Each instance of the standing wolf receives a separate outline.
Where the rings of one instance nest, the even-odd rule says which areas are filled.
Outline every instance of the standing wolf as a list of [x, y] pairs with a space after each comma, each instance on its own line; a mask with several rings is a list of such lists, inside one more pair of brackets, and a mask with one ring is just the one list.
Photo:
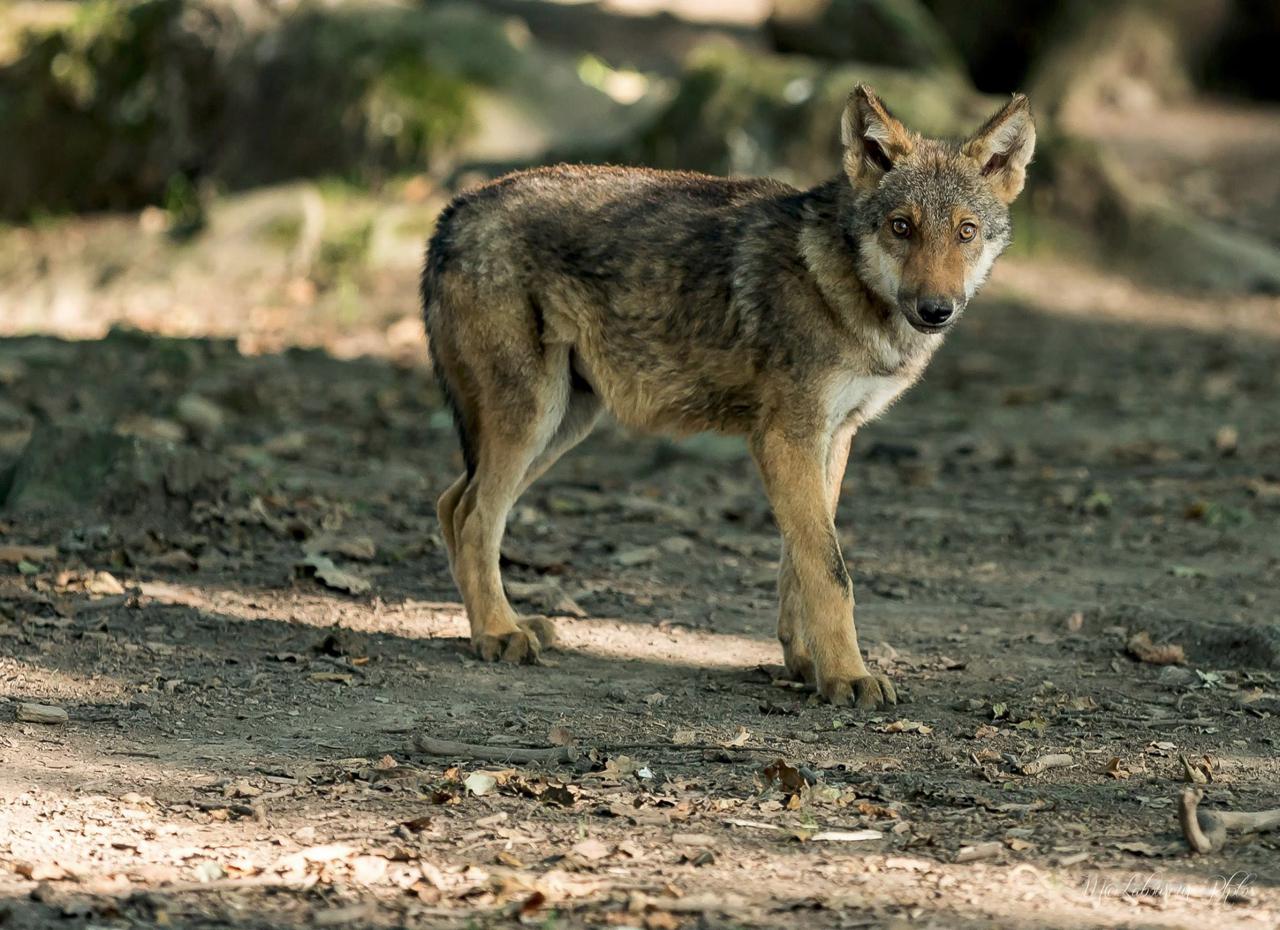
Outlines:
[[1036, 136], [1027, 98], [1017, 95], [965, 143], [925, 139], [894, 119], [869, 87], [858, 86], [842, 114], [843, 171], [807, 192], [767, 179], [734, 179], [626, 168], [563, 166], [516, 173], [460, 195], [441, 213], [422, 274], [422, 296], [434, 369], [454, 412], [467, 470], [439, 498], [438, 513], [452, 571], [464, 599], [474, 648], [483, 659], [533, 663], [553, 635], [547, 620], [518, 618], [505, 596], [498, 563], [505, 520], [518, 495], [591, 430], [603, 408], [634, 428], [687, 432], [713, 430], [747, 437], [782, 535], [778, 632], [789, 674], [808, 682], [831, 703], [873, 707], [897, 702], [890, 680], [869, 672], [859, 650], [853, 616], [853, 593], [833, 521], [853, 433], [914, 383], [1011, 238], [1008, 207], [1023, 187]]

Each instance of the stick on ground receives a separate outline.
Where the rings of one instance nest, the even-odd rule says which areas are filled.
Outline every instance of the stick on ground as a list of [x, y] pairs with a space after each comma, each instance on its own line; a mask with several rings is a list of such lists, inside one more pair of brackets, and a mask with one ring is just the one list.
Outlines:
[[1184, 836], [1193, 851], [1203, 854], [1219, 850], [1225, 845], [1227, 832], [1251, 833], [1280, 828], [1280, 809], [1258, 812], [1238, 812], [1201, 810], [1198, 806], [1204, 795], [1201, 789], [1188, 787], [1183, 790], [1180, 801], [1180, 821]]
[[549, 763], [571, 763], [577, 759], [577, 749], [571, 746], [562, 746], [543, 749], [478, 745], [439, 739], [418, 735], [413, 738], [414, 749], [431, 756], [508, 763], [544, 762]]

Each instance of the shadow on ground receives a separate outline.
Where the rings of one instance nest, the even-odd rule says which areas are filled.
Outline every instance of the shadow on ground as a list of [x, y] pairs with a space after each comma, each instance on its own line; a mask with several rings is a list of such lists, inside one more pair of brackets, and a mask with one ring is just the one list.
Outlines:
[[[512, 597], [523, 610], [557, 615], [565, 646], [538, 669], [485, 665], [472, 660], [433, 518], [433, 501], [460, 466], [451, 429], [426, 372], [370, 358], [342, 362], [317, 351], [246, 358], [225, 343], [119, 334], [84, 344], [37, 337], [0, 343], [0, 451], [14, 458], [35, 424], [93, 424], [220, 464], [219, 477], [141, 511], [102, 487], [65, 512], [3, 514], [3, 544], [58, 547], [0, 580], [0, 694], [66, 707], [67, 726], [1, 723], [0, 915], [25, 928], [69, 912], [106, 927], [164, 918], [194, 926], [498, 925], [521, 906], [566, 925], [838, 925], [1117, 926], [1139, 919], [1243, 925], [1276, 909], [1273, 839], [1244, 840], [1211, 858], [1184, 857], [1172, 806], [1189, 764], [1212, 777], [1210, 800], [1239, 810], [1276, 806], [1275, 598], [1280, 446], [1274, 340], [1244, 333], [1057, 316], [1020, 303], [990, 301], [972, 310], [921, 386], [857, 440], [838, 522], [856, 585], [862, 643], [910, 699], [891, 713], [864, 714], [817, 704], [773, 680], [779, 656], [771, 634], [777, 545], [767, 508], [740, 445], [629, 437], [608, 427], [573, 453], [517, 505], [505, 554]], [[577, 763], [545, 769], [414, 752], [415, 733], [493, 747], [577, 745]], [[1186, 649], [1188, 670], [1138, 663], [1125, 646], [1134, 632]], [[354, 596], [325, 585], [301, 562], [318, 549], [370, 588]], [[1193, 882], [1196, 895], [1129, 887], [1132, 875]], [[1211, 885], [1234, 871], [1254, 875], [1237, 903]], [[1028, 776], [1025, 764], [1051, 752], [1071, 755], [1071, 765]], [[762, 773], [779, 756], [798, 766], [799, 782]], [[468, 776], [497, 772], [488, 790], [467, 791]], [[879, 839], [819, 838], [870, 828]]]

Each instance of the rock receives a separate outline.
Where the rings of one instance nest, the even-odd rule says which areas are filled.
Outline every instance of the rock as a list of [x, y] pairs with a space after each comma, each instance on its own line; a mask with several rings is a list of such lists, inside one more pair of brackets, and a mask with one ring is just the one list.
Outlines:
[[1160, 687], [1170, 690], [1180, 690], [1190, 687], [1198, 682], [1199, 678], [1194, 670], [1181, 666], [1169, 665], [1162, 668], [1156, 680]]
[[654, 562], [660, 558], [661, 550], [655, 546], [634, 546], [618, 550], [613, 557], [614, 562], [625, 567], [633, 567]]
[[33, 703], [23, 703], [18, 705], [15, 717], [17, 721], [53, 725], [62, 725], [68, 722], [69, 716], [66, 710], [58, 706]]
[[644, 105], [625, 107], [580, 74], [577, 58], [536, 45], [520, 22], [465, 4], [373, 4], [351, 0], [313, 4], [224, 3], [219, 0], [133, 0], [104, 6], [96, 16], [47, 17], [39, 29], [19, 40], [0, 68], [0, 112], [5, 114], [6, 144], [0, 148], [0, 217], [23, 219], [36, 212], [132, 208], [163, 203], [165, 216], [148, 218], [150, 227], [173, 235], [202, 226], [202, 202], [191, 170], [199, 165], [200, 179], [240, 189], [305, 176], [334, 175], [375, 180], [401, 169], [421, 170], [458, 157], [488, 160], [534, 159], [549, 150], [577, 150], [616, 144], [647, 113]]
[[223, 431], [226, 423], [226, 415], [222, 408], [208, 399], [197, 394], [189, 393], [179, 398], [175, 405], [175, 413], [177, 420], [181, 423], [198, 438], [207, 439]]
[[659, 542], [659, 548], [665, 552], [674, 555], [685, 555], [692, 551], [694, 547], [694, 541], [684, 536], [671, 536], [665, 538]]
[[0, 475], [0, 501], [5, 512], [23, 514], [73, 513], [83, 522], [86, 511], [117, 515], [133, 514], [145, 519], [160, 519], [170, 506], [189, 506], [192, 496], [215, 497], [224, 492], [227, 469], [220, 460], [203, 453], [164, 442], [119, 435], [97, 427], [71, 423], [59, 425], [43, 424], [37, 427], [17, 461], [5, 475]]
[[1261, 623], [1223, 622], [1211, 624], [1194, 624], [1182, 634], [1195, 640], [1196, 654], [1212, 660], [1212, 668], [1255, 668], [1280, 670], [1280, 622]]
[[945, 32], [926, 7], [917, 0], [775, 0], [773, 13], [765, 27], [778, 51], [809, 55], [841, 62], [857, 61], [876, 64], [914, 67], [924, 71], [946, 71], [958, 75], [965, 74], [965, 63]]

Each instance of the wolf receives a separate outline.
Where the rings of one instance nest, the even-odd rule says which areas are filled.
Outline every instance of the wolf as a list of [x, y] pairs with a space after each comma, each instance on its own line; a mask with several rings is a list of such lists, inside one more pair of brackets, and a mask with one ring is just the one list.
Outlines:
[[1016, 94], [971, 137], [960, 142], [926, 138], [902, 125], [868, 85], [857, 86], [841, 116], [842, 160], [836, 176], [805, 191], [768, 179], [740, 179], [622, 167], [564, 165], [517, 172], [458, 195], [441, 213], [425, 254], [421, 294], [433, 368], [455, 418], [466, 470], [440, 496], [437, 511], [451, 571], [463, 598], [474, 650], [482, 659], [533, 664], [555, 638], [546, 618], [519, 618], [505, 595], [498, 562], [506, 518], [519, 495], [590, 431], [604, 409], [629, 427], [673, 433], [713, 431], [746, 437], [782, 538], [777, 632], [788, 673], [834, 704], [873, 708], [898, 701], [892, 681], [868, 670], [857, 643], [852, 586], [833, 520], [854, 433], [915, 383], [1011, 239], [1009, 208], [1022, 189], [1036, 141], [1028, 98]]

